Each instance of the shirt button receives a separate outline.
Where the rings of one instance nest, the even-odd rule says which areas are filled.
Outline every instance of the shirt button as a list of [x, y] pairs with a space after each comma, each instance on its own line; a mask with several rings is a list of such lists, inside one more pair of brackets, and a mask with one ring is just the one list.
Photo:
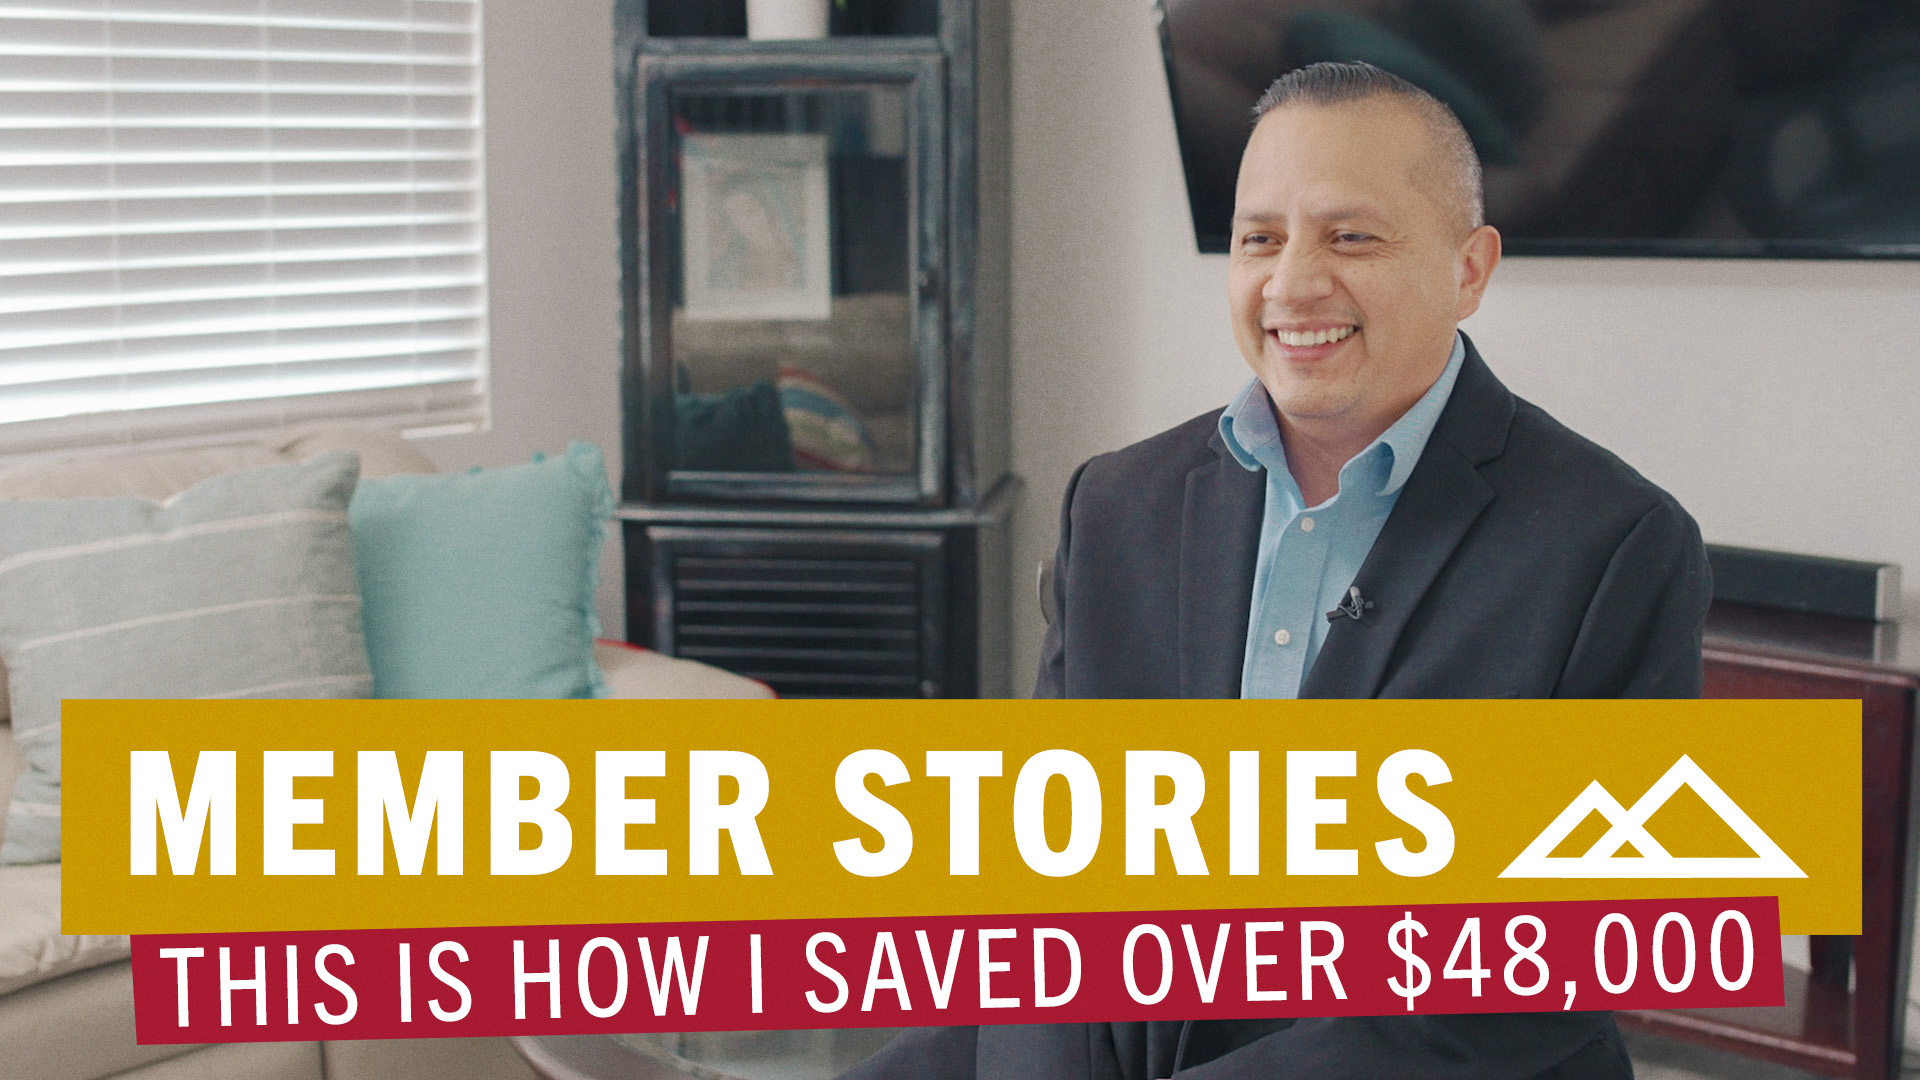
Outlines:
[[1301, 517], [1300, 526], [1302, 532], [1311, 532], [1315, 526], [1315, 521], [1311, 516]]
[[1275, 632], [1274, 639], [1277, 645], [1284, 646], [1290, 644], [1291, 636], [1288, 630], [1284, 629], [1280, 629]]

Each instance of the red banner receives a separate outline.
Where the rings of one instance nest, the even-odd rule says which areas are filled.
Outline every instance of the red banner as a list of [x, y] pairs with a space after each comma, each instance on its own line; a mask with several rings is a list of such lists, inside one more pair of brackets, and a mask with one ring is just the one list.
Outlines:
[[1768, 897], [914, 918], [885, 918], [135, 936], [133, 946], [138, 1038], [143, 1043], [181, 1043], [1095, 1021], [1752, 1006], [1783, 1003], [1777, 902]]

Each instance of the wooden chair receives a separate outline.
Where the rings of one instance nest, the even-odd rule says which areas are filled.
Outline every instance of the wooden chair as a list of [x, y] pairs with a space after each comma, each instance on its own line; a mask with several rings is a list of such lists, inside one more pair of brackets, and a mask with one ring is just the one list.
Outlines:
[[1788, 968], [1784, 1007], [1705, 1010], [1652, 1010], [1617, 1013], [1620, 1026], [1702, 1044], [1835, 1077], [1887, 1080], [1900, 1076], [1915, 885], [1915, 704], [1920, 682], [1920, 657], [1899, 658], [1891, 640], [1894, 626], [1718, 603], [1708, 621], [1705, 696], [1723, 698], [1844, 698], [1861, 700], [1863, 731], [1863, 932], [1857, 937], [1812, 937], [1810, 974]]

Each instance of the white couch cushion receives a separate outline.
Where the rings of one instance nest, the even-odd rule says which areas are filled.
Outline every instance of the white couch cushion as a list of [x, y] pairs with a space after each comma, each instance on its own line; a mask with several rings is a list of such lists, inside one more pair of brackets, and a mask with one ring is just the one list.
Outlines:
[[292, 460], [303, 461], [328, 450], [350, 450], [360, 455], [362, 479], [412, 473], [432, 473], [436, 471], [431, 461], [410, 441], [393, 431], [363, 427], [324, 426], [294, 429], [275, 438], [263, 440], [262, 445]]
[[256, 443], [204, 447], [191, 449], [110, 454], [38, 463], [0, 470], [0, 500], [136, 496], [162, 500], [216, 475], [270, 465], [298, 463], [328, 450], [352, 450], [361, 456], [361, 477], [435, 471], [430, 461], [398, 432], [362, 427], [323, 426], [294, 429]]
[[593, 655], [604, 675], [610, 699], [684, 698], [701, 699], [749, 698], [772, 698], [777, 695], [766, 685], [700, 662], [670, 657], [654, 651], [618, 642], [600, 640], [595, 642]]
[[68, 974], [0, 997], [0, 1072], [10, 1080], [88, 1080], [115, 1075], [159, 1060], [177, 1058], [196, 1049], [190, 1045], [164, 1044], [139, 1045], [136, 1040], [130, 963], [122, 961]]
[[186, 1056], [175, 1057], [146, 1067], [115, 1074], [112, 1080], [323, 1080], [327, 1075], [320, 1045], [314, 1042], [258, 1042], [215, 1045]]
[[126, 959], [130, 954], [128, 937], [117, 935], [64, 935], [59, 932], [60, 864], [0, 866], [0, 995], [77, 970]]
[[262, 445], [247, 444], [169, 451], [106, 455], [28, 465], [0, 471], [0, 500], [135, 496], [160, 500], [214, 476], [234, 471], [290, 462], [294, 459]]

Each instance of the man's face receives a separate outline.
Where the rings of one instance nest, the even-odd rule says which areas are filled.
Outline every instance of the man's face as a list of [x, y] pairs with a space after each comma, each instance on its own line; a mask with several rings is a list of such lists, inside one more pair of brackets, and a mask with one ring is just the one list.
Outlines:
[[1498, 234], [1486, 226], [1470, 232], [1460, 210], [1449, 204], [1435, 148], [1418, 114], [1389, 98], [1331, 105], [1291, 104], [1271, 111], [1258, 123], [1243, 157], [1236, 194], [1229, 286], [1234, 333], [1244, 355], [1286, 421], [1326, 437], [1371, 440], [1417, 400], [1445, 367], [1457, 323], [1475, 310], [1499, 251]]

